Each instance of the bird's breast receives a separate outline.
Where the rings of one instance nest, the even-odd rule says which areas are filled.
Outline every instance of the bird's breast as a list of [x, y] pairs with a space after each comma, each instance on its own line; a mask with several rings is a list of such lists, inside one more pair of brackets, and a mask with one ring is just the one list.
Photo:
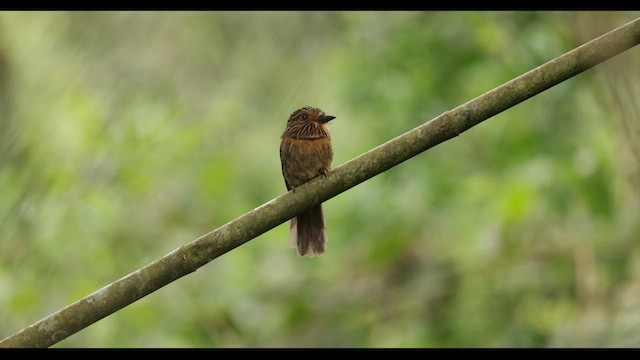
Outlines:
[[282, 140], [280, 152], [282, 165], [283, 174], [287, 182], [292, 186], [298, 186], [312, 179], [317, 176], [330, 170], [333, 153], [329, 137], [306, 140], [298, 139], [284, 136]]

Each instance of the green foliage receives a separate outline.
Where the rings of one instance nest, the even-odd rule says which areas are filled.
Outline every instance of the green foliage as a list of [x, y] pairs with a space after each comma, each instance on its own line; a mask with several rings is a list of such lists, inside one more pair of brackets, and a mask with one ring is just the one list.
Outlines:
[[[14, 332], [285, 192], [278, 155], [279, 139], [289, 113], [304, 105], [318, 106], [338, 118], [331, 124], [336, 166], [361, 153], [578, 45], [571, 27], [583, 14], [547, 12], [7, 12], [0, 14], [0, 309], [0, 338]], [[639, 168], [614, 121], [610, 101], [592, 73], [605, 72], [605, 64], [556, 87], [395, 168], [325, 203], [328, 228], [328, 253], [317, 259], [300, 258], [288, 246], [288, 227], [282, 225], [149, 296], [57, 344], [61, 347], [462, 347], [639, 346], [640, 313], [636, 294], [640, 281], [640, 195], [629, 174]], [[621, 13], [611, 29], [633, 18], [635, 13]]]

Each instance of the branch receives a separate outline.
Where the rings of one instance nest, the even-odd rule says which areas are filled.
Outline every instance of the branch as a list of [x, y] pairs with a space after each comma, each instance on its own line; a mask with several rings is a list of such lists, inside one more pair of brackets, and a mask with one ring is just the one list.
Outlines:
[[319, 177], [297, 188], [295, 193], [289, 192], [274, 199], [187, 244], [183, 245], [167, 255], [108, 285], [0, 341], [0, 347], [48, 347], [168, 284], [194, 271], [216, 258], [288, 220], [304, 210], [329, 199], [385, 171], [438, 144], [450, 139], [493, 116], [640, 43], [640, 17], [530, 71], [363, 154], [329, 172], [326, 177]]

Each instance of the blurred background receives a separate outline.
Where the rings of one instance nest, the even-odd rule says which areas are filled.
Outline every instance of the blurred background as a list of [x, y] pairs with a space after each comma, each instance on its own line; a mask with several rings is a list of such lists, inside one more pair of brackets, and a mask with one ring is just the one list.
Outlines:
[[[336, 166], [587, 41], [640, 16], [640, 12], [231, 12], [31, 12], [0, 12], [0, 338], [4, 338], [285, 192], [279, 161], [279, 140], [290, 112], [307, 104], [338, 117], [331, 124]], [[640, 47], [571, 79], [324, 203], [329, 235], [328, 253], [318, 259], [301, 258], [288, 246], [288, 227], [283, 224], [173, 283], [60, 342], [57, 347], [640, 347]]]

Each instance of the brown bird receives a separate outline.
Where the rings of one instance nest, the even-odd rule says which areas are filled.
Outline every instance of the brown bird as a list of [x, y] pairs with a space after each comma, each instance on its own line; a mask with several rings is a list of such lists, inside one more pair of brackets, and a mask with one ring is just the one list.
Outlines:
[[[280, 154], [283, 175], [287, 190], [291, 190], [320, 175], [324, 175], [330, 170], [333, 154], [328, 126], [328, 122], [336, 118], [326, 114], [318, 108], [307, 106], [293, 112], [288, 119], [286, 128], [281, 137]], [[296, 248], [299, 255], [311, 257], [323, 254], [326, 249], [327, 237], [323, 212], [321, 203], [291, 219], [289, 224], [290, 232], [289, 243], [291, 247]]]

